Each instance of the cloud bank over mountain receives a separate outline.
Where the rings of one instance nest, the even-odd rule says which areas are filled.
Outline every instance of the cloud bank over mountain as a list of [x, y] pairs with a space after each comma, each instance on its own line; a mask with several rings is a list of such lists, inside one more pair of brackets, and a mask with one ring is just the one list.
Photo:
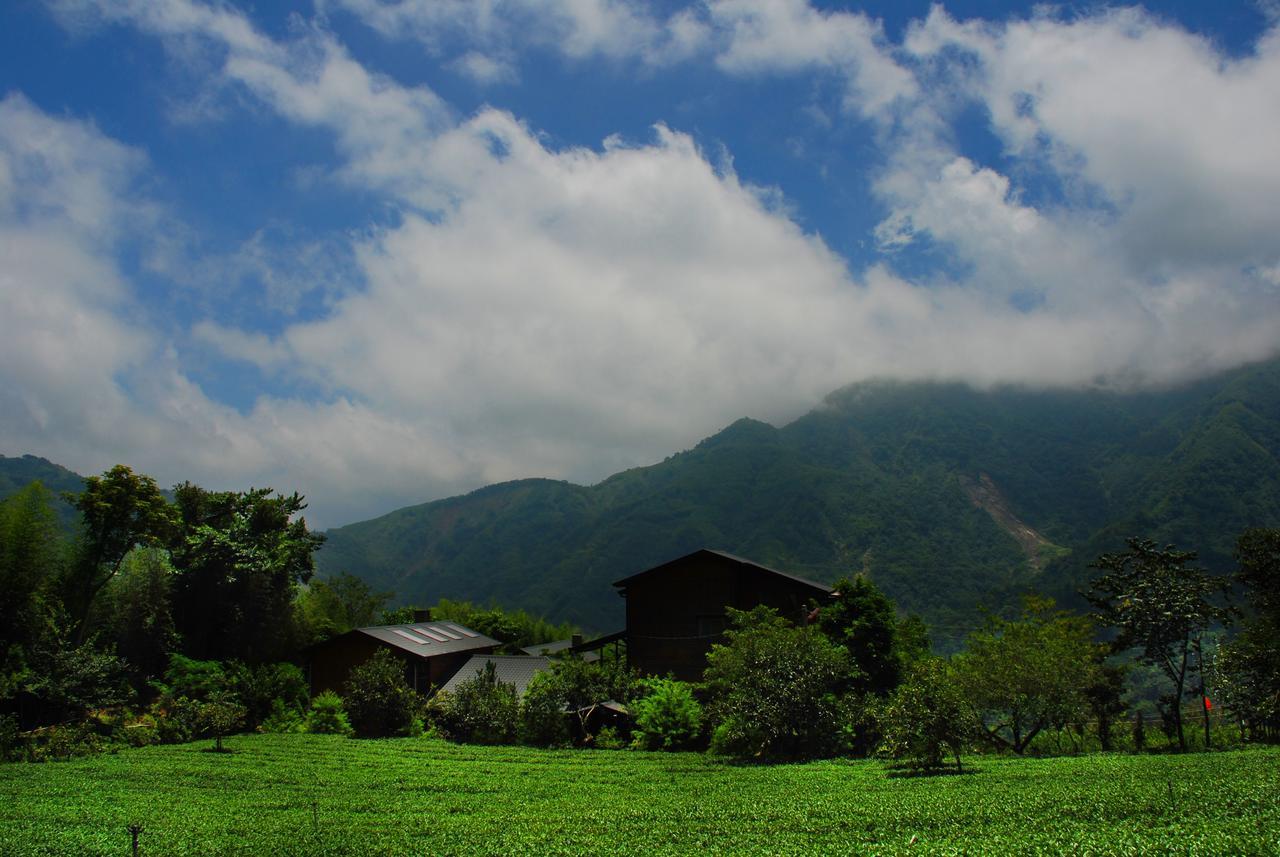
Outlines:
[[[802, 1], [726, 0], [683, 7], [597, 0], [553, 3], [331, 0], [274, 28], [222, 3], [64, 0], [49, 7], [72, 46], [127, 37], [161, 49], [175, 87], [165, 124], [216, 127], [234, 115], [301, 134], [323, 154], [289, 164], [292, 186], [335, 188], [374, 214], [327, 230], [262, 219], [247, 240], [212, 249], [149, 142], [115, 136], [110, 115], [58, 110], [13, 89], [0, 103], [0, 287], [9, 308], [0, 318], [0, 429], [8, 453], [36, 452], [85, 472], [124, 460], [165, 480], [188, 478], [216, 487], [268, 484], [309, 494], [320, 523], [333, 524], [502, 479], [539, 474], [589, 481], [685, 447], [742, 414], [786, 421], [837, 387], [869, 377], [956, 379], [982, 384], [1158, 386], [1271, 355], [1280, 339], [1280, 98], [1280, 30], [1270, 24], [1236, 55], [1171, 19], [1135, 9], [961, 20], [939, 6], [895, 33], [864, 13], [822, 11]], [[519, 107], [547, 62], [563, 76], [633, 69], [636, 80], [715, 79], [717, 86], [800, 85], [811, 123], [776, 130], [858, 147], [869, 229], [851, 240], [866, 251], [852, 259], [840, 223], [807, 214], [808, 198], [741, 170], [732, 138], [701, 142], [684, 105], [646, 116], [650, 131], [572, 142], [538, 127]], [[424, 80], [355, 46], [371, 39], [492, 92], [466, 111]]]

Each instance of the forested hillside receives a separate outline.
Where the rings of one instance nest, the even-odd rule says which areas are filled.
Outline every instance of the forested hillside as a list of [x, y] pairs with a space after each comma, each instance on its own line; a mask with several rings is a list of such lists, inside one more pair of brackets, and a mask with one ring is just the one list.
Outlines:
[[0, 454], [0, 500], [13, 495], [33, 481], [40, 481], [52, 494], [53, 504], [61, 527], [68, 532], [74, 529], [78, 516], [73, 507], [62, 498], [63, 492], [79, 493], [84, 487], [83, 477], [63, 467], [33, 455], [24, 455], [20, 457], [7, 457]]
[[621, 622], [622, 606], [610, 582], [702, 546], [722, 549], [820, 580], [863, 569], [903, 608], [925, 615], [940, 642], [972, 628], [981, 606], [1002, 608], [1030, 587], [1070, 601], [1098, 553], [1123, 547], [1124, 537], [1139, 534], [1198, 550], [1209, 568], [1228, 569], [1235, 537], [1246, 527], [1280, 524], [1280, 361], [1271, 361], [1177, 389], [1147, 393], [986, 391], [950, 384], [864, 383], [834, 393], [816, 410], [780, 429], [745, 418], [687, 451], [652, 466], [625, 471], [589, 487], [543, 479], [501, 484], [330, 531], [317, 563], [324, 572], [349, 571], [409, 602], [429, 603], [441, 597], [496, 600], [606, 631]]

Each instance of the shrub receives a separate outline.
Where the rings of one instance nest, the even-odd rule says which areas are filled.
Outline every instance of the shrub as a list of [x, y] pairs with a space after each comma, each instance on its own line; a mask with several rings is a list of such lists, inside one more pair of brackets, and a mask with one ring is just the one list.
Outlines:
[[631, 708], [635, 715], [636, 727], [633, 744], [639, 748], [658, 750], [677, 750], [690, 748], [698, 742], [701, 735], [703, 715], [702, 708], [694, 696], [688, 684], [672, 679], [653, 679], [642, 682], [648, 693], [632, 704]]
[[536, 674], [530, 682], [521, 701], [519, 714], [518, 735], [520, 742], [535, 746], [554, 747], [569, 745], [571, 738], [567, 721], [566, 703], [564, 689], [552, 670]]
[[850, 678], [851, 668], [847, 651], [813, 628], [797, 628], [771, 608], [759, 606], [750, 611], [727, 610], [732, 628], [726, 632], [727, 644], [712, 646], [705, 675], [711, 698], [709, 712], [716, 727], [712, 737], [712, 751], [729, 755], [768, 758], [796, 758], [832, 755], [844, 749], [846, 706], [840, 694]]
[[305, 724], [304, 715], [296, 708], [285, 704], [283, 700], [277, 698], [273, 702], [271, 711], [262, 721], [259, 725], [259, 730], [263, 732], [281, 734], [304, 732]]
[[269, 717], [278, 712], [277, 707], [290, 710], [300, 719], [308, 704], [308, 685], [304, 674], [296, 665], [289, 663], [273, 663], [253, 665], [234, 662], [226, 665], [227, 685], [246, 710], [246, 727], [255, 730]]
[[332, 691], [326, 691], [313, 698], [305, 724], [306, 731], [313, 733], [351, 735], [353, 730], [344, 708], [342, 698]]
[[402, 663], [388, 651], [384, 649], [379, 651], [368, 661], [352, 671], [344, 697], [348, 716], [356, 736], [373, 738], [407, 735], [413, 728], [422, 699], [404, 681], [404, 669]]
[[960, 754], [964, 745], [976, 732], [973, 715], [964, 701], [946, 662], [938, 658], [928, 658], [914, 664], [901, 684], [884, 707], [879, 718], [883, 737], [880, 753], [890, 758], [905, 761], [910, 767], [922, 770], [941, 768], [944, 752], [949, 749], [954, 755], [958, 769], [961, 765]]
[[150, 712], [154, 720], [159, 742], [166, 744], [185, 743], [192, 740], [199, 733], [199, 710], [200, 702], [184, 697], [174, 697], [163, 694], [151, 707]]
[[504, 744], [514, 742], [517, 730], [518, 708], [515, 686], [497, 680], [495, 667], [492, 662], [486, 662], [485, 667], [472, 678], [461, 682], [453, 692], [442, 697], [437, 723], [449, 738], [460, 741], [484, 744]]

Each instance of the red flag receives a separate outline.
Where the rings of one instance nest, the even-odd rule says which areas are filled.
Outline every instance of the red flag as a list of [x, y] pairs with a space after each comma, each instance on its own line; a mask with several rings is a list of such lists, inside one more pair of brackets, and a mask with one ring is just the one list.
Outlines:
[[1209, 697], [1205, 696], [1203, 700], [1204, 702], [1204, 706], [1205, 710], [1212, 710], [1212, 704]]

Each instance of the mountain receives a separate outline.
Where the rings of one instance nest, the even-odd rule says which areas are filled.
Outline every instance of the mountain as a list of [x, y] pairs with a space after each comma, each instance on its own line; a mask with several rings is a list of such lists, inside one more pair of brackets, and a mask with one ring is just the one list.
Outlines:
[[1269, 361], [1172, 390], [1127, 394], [1099, 391], [976, 390], [959, 384], [868, 382], [837, 391], [820, 408], [781, 428], [744, 418], [690, 449], [652, 466], [625, 471], [590, 487], [539, 479], [505, 483], [331, 530], [317, 561], [323, 573], [349, 571], [408, 602], [424, 604], [445, 596], [514, 605], [606, 631], [620, 625], [623, 608], [610, 582], [701, 547], [718, 548], [821, 581], [864, 570], [903, 608], [923, 614], [944, 646], [976, 625], [982, 608], [1005, 609], [1031, 588], [1071, 603], [1099, 553], [1123, 548], [1126, 535], [1143, 535], [1199, 551], [1206, 567], [1230, 569], [1234, 539], [1244, 527], [1280, 525], [1280, 361]]
[[7, 457], [0, 454], [0, 499], [10, 496], [34, 481], [40, 481], [53, 495], [53, 505], [63, 530], [70, 532], [74, 529], [78, 515], [72, 506], [62, 499], [62, 492], [80, 493], [84, 488], [83, 477], [63, 467], [40, 457], [29, 455], [18, 457]]

